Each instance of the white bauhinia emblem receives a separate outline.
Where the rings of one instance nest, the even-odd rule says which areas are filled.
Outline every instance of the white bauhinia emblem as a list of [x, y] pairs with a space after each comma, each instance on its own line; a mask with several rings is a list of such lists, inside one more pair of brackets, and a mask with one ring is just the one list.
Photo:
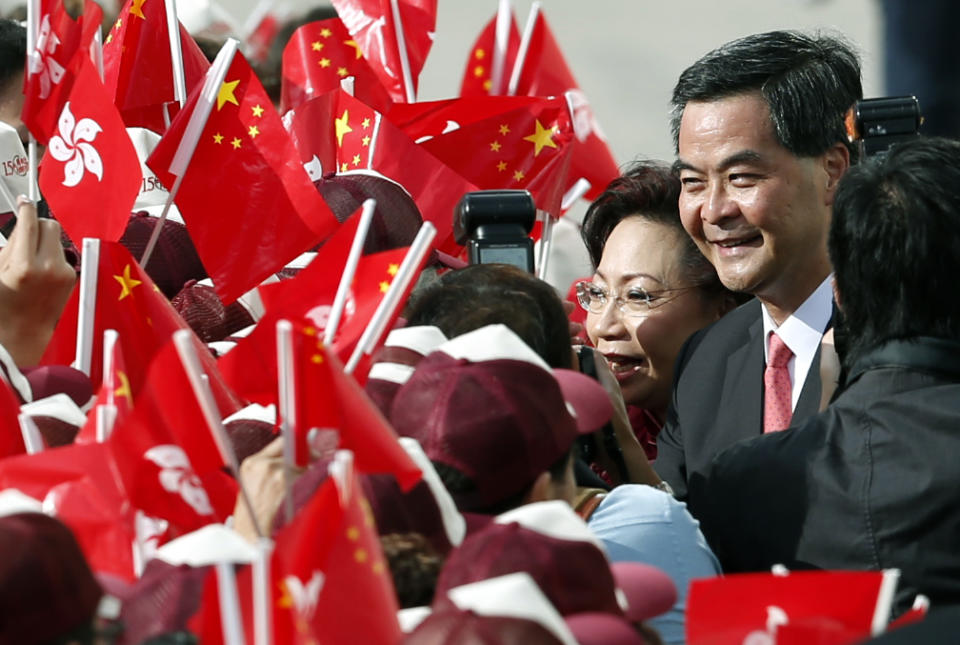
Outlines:
[[325, 577], [322, 571], [314, 571], [309, 581], [305, 584], [296, 575], [288, 575], [284, 577], [284, 584], [299, 617], [308, 622], [312, 619], [315, 613], [320, 593], [324, 583]]
[[78, 123], [70, 110], [69, 100], [64, 107], [58, 123], [59, 134], [52, 137], [49, 142], [49, 150], [55, 160], [65, 162], [63, 185], [69, 187], [77, 186], [83, 178], [85, 169], [97, 177], [98, 181], [102, 181], [103, 167], [100, 155], [91, 143], [102, 130], [101, 126], [91, 118], [82, 118]]
[[200, 480], [195, 473], [185, 453], [180, 447], [173, 445], [158, 445], [145, 452], [144, 457], [160, 467], [159, 481], [164, 489], [170, 492], [179, 494], [187, 504], [193, 508], [199, 515], [213, 515], [213, 510], [207, 495]]
[[50, 24], [50, 15], [48, 14], [43, 17], [38, 35], [36, 49], [29, 53], [29, 72], [31, 76], [39, 74], [40, 88], [40, 98], [45, 99], [49, 96], [52, 86], [61, 83], [66, 70], [52, 56], [60, 43], [59, 37], [52, 30]]

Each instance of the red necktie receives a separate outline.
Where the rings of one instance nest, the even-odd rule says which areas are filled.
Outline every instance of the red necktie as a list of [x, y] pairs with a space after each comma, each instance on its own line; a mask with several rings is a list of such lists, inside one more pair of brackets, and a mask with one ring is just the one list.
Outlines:
[[768, 356], [767, 365], [764, 372], [764, 418], [763, 429], [764, 433], [775, 432], [789, 427], [792, 415], [792, 389], [788, 366], [789, 360], [793, 357], [793, 353], [776, 333], [771, 333], [769, 337]]

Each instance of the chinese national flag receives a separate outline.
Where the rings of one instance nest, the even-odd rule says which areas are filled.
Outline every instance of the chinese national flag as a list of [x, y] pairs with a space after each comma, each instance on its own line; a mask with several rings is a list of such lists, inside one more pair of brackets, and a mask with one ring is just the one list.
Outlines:
[[[136, 398], [145, 380], [147, 370], [154, 355], [169, 339], [175, 331], [189, 327], [125, 248], [118, 243], [100, 242], [98, 274], [90, 377], [94, 387], [99, 389], [102, 379], [103, 332], [108, 329], [118, 330], [119, 336], [117, 346], [122, 349], [131, 391]], [[66, 306], [42, 360], [42, 364], [69, 364], [74, 361], [76, 349], [79, 283]], [[213, 364], [213, 357], [207, 357], [207, 366]]]
[[802, 571], [783, 575], [763, 573], [739, 574], [693, 581], [687, 603], [686, 634], [689, 645], [720, 645], [754, 642], [836, 645], [857, 643], [870, 637], [874, 628], [883, 629], [886, 625], [896, 586], [897, 576], [896, 572]]
[[[225, 463], [209, 429], [174, 344], [171, 339], [155, 356], [142, 391], [136, 396], [133, 410], [125, 423], [117, 425], [109, 441], [114, 453], [120, 474], [135, 506], [150, 515], [168, 520], [184, 533], [213, 522], [221, 522], [232, 513], [236, 496], [236, 485], [222, 470]], [[239, 401], [235, 399], [215, 368], [204, 368], [222, 416], [239, 409]], [[194, 337], [194, 350], [199, 354], [207, 350]]]
[[115, 343], [112, 354], [112, 359], [107, 372], [103, 374], [101, 386], [94, 404], [90, 409], [87, 422], [74, 439], [74, 443], [79, 444], [97, 442], [97, 419], [100, 406], [113, 406], [116, 411], [114, 426], [124, 423], [132, 410], [133, 406], [133, 396], [125, 363], [122, 354], [122, 348], [119, 343]]
[[24, 454], [25, 450], [18, 419], [20, 404], [17, 397], [6, 380], [0, 377], [0, 460], [9, 456]]
[[481, 189], [526, 189], [532, 193], [539, 209], [558, 215], [565, 188], [574, 133], [567, 102], [562, 98], [522, 97], [501, 97], [497, 96], [454, 99], [413, 104], [396, 104], [386, 116], [428, 151]]
[[[570, 104], [576, 138], [573, 148], [571, 165], [567, 189], [582, 176], [591, 183], [591, 189], [585, 195], [588, 200], [594, 200], [620, 172], [585, 94], [581, 91], [541, 10], [536, 17], [527, 54], [519, 78], [516, 94], [523, 96], [565, 96]], [[508, 69], [512, 69], [515, 57], [509, 57]]]
[[504, 70], [500, 88], [492, 88], [492, 69], [495, 47], [495, 36], [497, 19], [496, 15], [488, 22], [475, 42], [466, 65], [461, 85], [460, 96], [465, 97], [496, 95], [504, 94], [520, 43], [520, 36], [515, 19], [511, 12], [511, 17], [507, 47], [504, 59]]
[[378, 112], [341, 90], [303, 103], [292, 112], [290, 130], [304, 164], [316, 166], [314, 176], [317, 180], [325, 172], [374, 171], [401, 185], [415, 202], [424, 220], [432, 222], [437, 229], [436, 248], [456, 256], [460, 249], [453, 239], [452, 213], [463, 194], [479, 188], [452, 167], [423, 147], [416, 144], [411, 137]]
[[102, 9], [93, 0], [84, 0], [84, 14], [75, 22], [64, 8], [62, 0], [42, 3], [38, 18], [39, 32], [35, 50], [27, 53], [26, 70], [24, 85], [24, 101], [21, 118], [39, 143], [46, 145], [49, 138], [57, 133], [57, 121], [73, 86], [80, 57], [88, 57], [89, 48], [100, 27]]
[[296, 107], [308, 100], [339, 88], [341, 80], [349, 76], [354, 77], [354, 95], [368, 105], [381, 111], [385, 110], [392, 104], [388, 93], [361, 53], [360, 48], [351, 36], [341, 20], [333, 18], [306, 24], [294, 32], [284, 50], [281, 103], [281, 113]]
[[401, 635], [396, 617], [398, 608], [389, 568], [383, 556], [369, 503], [364, 498], [361, 485], [353, 469], [348, 467], [342, 477], [330, 476], [321, 486], [293, 522], [277, 535], [271, 570], [274, 580], [274, 618], [275, 642], [300, 645], [311, 643], [363, 643], [371, 645], [392, 645], [400, 641]]
[[[159, 133], [164, 132], [163, 105], [169, 103], [168, 112], [171, 117], [179, 110], [179, 105], [175, 103], [173, 73], [165, 4], [164, 0], [127, 0], [105, 41], [103, 49], [105, 84], [128, 127], [144, 127]], [[181, 24], [180, 37], [184, 73], [187, 92], [201, 83], [210, 65], [200, 48]]]
[[[189, 128], [202, 127], [192, 157], [184, 170], [175, 200], [202, 261], [225, 305], [231, 302], [304, 251], [330, 235], [339, 223], [311, 182], [299, 160], [297, 152], [267, 94], [242, 55], [235, 54], [225, 72], [215, 64], [209, 72], [204, 85], [195, 89], [147, 162], [166, 186], [172, 189], [175, 178], [170, 168], [189, 145]], [[203, 109], [209, 109], [209, 117], [203, 120]]]
[[140, 189], [141, 175], [138, 157], [118, 112], [102, 84], [93, 63], [83, 55], [72, 89], [60, 115], [56, 133], [52, 135], [40, 166], [39, 185], [53, 213], [71, 239], [78, 243], [85, 237], [98, 238], [109, 241], [119, 241], [127, 225], [131, 209]]
[[402, 26], [413, 87], [407, 88], [402, 75], [396, 23], [391, 7], [391, 0], [332, 0], [332, 4], [343, 22], [393, 101], [406, 102], [409, 88], [415, 97], [418, 78], [432, 44], [436, 22], [437, 0], [396, 0]]

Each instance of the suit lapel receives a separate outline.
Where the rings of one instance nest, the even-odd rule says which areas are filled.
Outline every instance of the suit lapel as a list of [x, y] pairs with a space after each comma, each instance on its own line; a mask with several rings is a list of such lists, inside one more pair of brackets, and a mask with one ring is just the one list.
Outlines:
[[763, 355], [763, 326], [762, 317], [758, 316], [747, 330], [745, 343], [728, 356], [717, 422], [717, 426], [729, 429], [729, 433], [724, 438], [724, 442], [727, 446], [734, 441], [759, 435], [762, 431], [763, 381], [764, 360]]

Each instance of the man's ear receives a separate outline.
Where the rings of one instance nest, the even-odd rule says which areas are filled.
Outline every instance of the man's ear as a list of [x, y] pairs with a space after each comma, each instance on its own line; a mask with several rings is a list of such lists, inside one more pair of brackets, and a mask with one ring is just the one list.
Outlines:
[[825, 174], [826, 204], [832, 206], [835, 193], [840, 180], [850, 166], [850, 152], [846, 145], [838, 142], [821, 155], [823, 167]]
[[550, 501], [554, 499], [553, 493], [552, 480], [549, 472], [544, 471], [535, 479], [526, 496], [524, 502], [531, 503], [546, 501]]

